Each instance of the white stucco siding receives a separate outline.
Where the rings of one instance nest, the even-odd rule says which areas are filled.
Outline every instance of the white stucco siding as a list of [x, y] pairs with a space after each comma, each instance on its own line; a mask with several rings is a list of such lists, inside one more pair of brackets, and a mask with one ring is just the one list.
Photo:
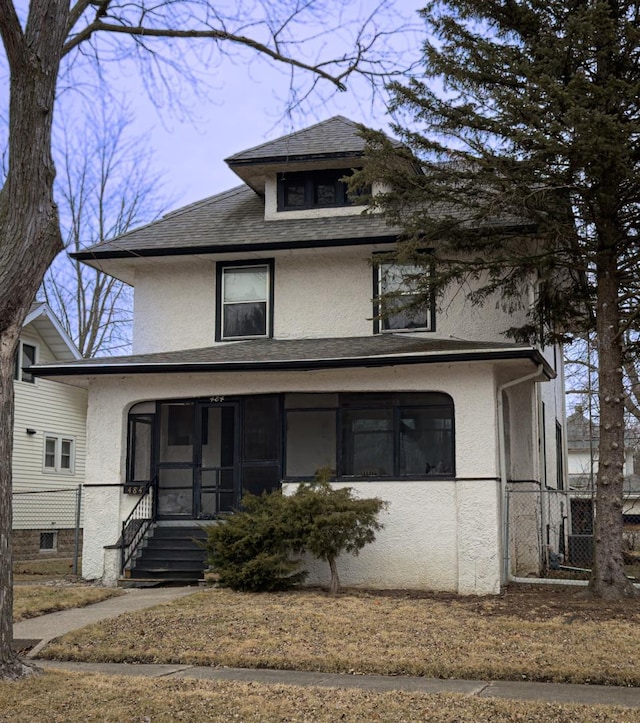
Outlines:
[[173, 259], [171, 265], [164, 263], [151, 263], [143, 269], [136, 270], [134, 298], [133, 353], [148, 353], [210, 346], [214, 343], [215, 327], [215, 268], [214, 257], [193, 259]]
[[458, 541], [458, 569], [457, 592], [461, 594], [496, 594], [500, 591], [501, 571], [500, 487], [497, 481], [483, 479], [459, 481], [456, 486], [456, 500]]
[[[87, 495], [98, 505], [99, 513], [86, 515], [83, 572], [88, 578], [102, 577], [103, 546], [116, 543], [122, 522], [138, 498], [123, 495], [119, 486], [124, 480], [126, 449], [126, 417], [131, 404], [145, 400], [284, 392], [359, 391], [438, 391], [450, 394], [454, 400], [456, 440], [456, 475], [469, 481], [460, 488], [460, 482], [448, 481], [357, 483], [357, 489], [390, 501], [387, 525], [378, 542], [362, 553], [352, 568], [353, 584], [382, 584], [381, 579], [389, 580], [388, 586], [457, 590], [459, 573], [467, 590], [472, 579], [478, 579], [478, 590], [494, 592], [499, 579], [492, 570], [498, 552], [494, 525], [497, 513], [495, 492], [496, 478], [495, 388], [493, 368], [488, 364], [474, 363], [455, 365], [413, 365], [404, 367], [289, 373], [162, 375], [97, 378], [91, 383], [88, 428], [88, 484], [94, 486]], [[476, 569], [488, 559], [487, 580], [480, 579]], [[460, 535], [468, 535], [478, 542], [464, 544], [459, 553]]]
[[[168, 260], [152, 260], [146, 267], [137, 269], [135, 281], [133, 345], [134, 354], [202, 347], [215, 345], [216, 263], [241, 258], [274, 259], [273, 333], [276, 338], [322, 338], [371, 335], [373, 331], [373, 270], [371, 262], [373, 252], [386, 247], [366, 246], [282, 251], [223, 256], [213, 255]], [[505, 329], [524, 322], [524, 312], [506, 312], [495, 297], [489, 297], [482, 307], [473, 306], [468, 300], [469, 288], [452, 286], [439, 302], [436, 310], [433, 331], [425, 333], [430, 338], [505, 342]]]
[[[85, 480], [87, 390], [44, 379], [36, 379], [34, 383], [19, 381], [14, 382], [15, 402], [12, 466], [13, 491], [75, 489]], [[14, 529], [51, 529], [71, 527], [75, 525], [74, 493], [57, 495], [31, 495], [20, 499], [14, 506]], [[45, 441], [46, 435], [73, 441], [73, 470], [45, 470], [44, 463]], [[29, 326], [20, 337], [23, 341], [36, 347], [36, 360], [43, 363], [56, 361], [55, 357], [38, 333]], [[27, 429], [34, 430], [35, 434], [27, 434]]]
[[367, 336], [373, 333], [373, 307], [372, 303], [373, 273], [369, 254], [365, 251], [316, 254], [292, 254], [276, 258], [274, 306], [274, 334], [276, 338], [303, 338], [307, 337], [324, 338], [339, 336]]
[[[343, 585], [364, 587], [422, 589], [457, 592], [461, 594], [496, 594], [500, 588], [500, 562], [498, 538], [498, 484], [492, 480], [398, 482], [354, 483], [350, 485], [359, 497], [378, 497], [388, 502], [388, 508], [379, 517], [385, 528], [377, 533], [375, 542], [362, 550], [358, 556], [344, 554], [338, 560], [338, 571]], [[329, 581], [328, 563], [305, 557], [304, 566], [309, 573], [307, 584], [327, 585]], [[296, 484], [285, 484], [285, 493], [295, 492]]]

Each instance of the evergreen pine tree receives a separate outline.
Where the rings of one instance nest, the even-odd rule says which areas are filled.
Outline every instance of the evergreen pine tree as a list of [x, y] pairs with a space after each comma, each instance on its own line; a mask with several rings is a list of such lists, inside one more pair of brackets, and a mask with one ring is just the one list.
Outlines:
[[[624, 450], [624, 395], [622, 371], [626, 355], [633, 355], [638, 321], [638, 232], [640, 189], [640, 3], [615, 0], [433, 0], [421, 12], [429, 32], [424, 48], [424, 76], [393, 85], [396, 132], [406, 145], [401, 152], [380, 134], [370, 133], [368, 163], [356, 182], [362, 185], [381, 180], [389, 190], [370, 200], [406, 231], [397, 253], [432, 270], [421, 282], [426, 294], [473, 277], [477, 290], [471, 299], [479, 303], [496, 291], [506, 305], [520, 303], [523, 290], [533, 284], [538, 292], [526, 326], [510, 330], [515, 338], [529, 340], [543, 328], [544, 341], [555, 341], [573, 333], [595, 332], [599, 365], [600, 443], [597, 484], [594, 564], [589, 588], [596, 597], [615, 598], [635, 593], [624, 573], [622, 550], [622, 493]], [[625, 333], [632, 343], [623, 344]]]

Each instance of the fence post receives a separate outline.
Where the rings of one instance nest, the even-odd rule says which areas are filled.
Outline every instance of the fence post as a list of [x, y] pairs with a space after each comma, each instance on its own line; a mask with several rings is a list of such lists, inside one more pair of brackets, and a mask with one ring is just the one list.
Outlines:
[[76, 497], [76, 507], [75, 526], [74, 547], [73, 574], [78, 575], [79, 544], [81, 516], [82, 494], [82, 487], [81, 483], [78, 487]]

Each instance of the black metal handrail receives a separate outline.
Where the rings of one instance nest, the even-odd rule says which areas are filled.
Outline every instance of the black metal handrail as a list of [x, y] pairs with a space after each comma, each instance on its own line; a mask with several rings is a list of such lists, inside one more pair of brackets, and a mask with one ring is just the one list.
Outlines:
[[121, 574], [124, 575], [126, 567], [135, 553], [140, 543], [156, 518], [154, 499], [155, 478], [146, 484], [140, 498], [127, 518], [122, 524], [121, 547]]

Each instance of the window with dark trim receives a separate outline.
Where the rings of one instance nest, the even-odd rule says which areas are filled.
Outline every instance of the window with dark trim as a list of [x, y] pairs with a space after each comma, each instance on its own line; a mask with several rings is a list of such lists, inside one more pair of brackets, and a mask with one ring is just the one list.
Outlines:
[[352, 170], [343, 168], [314, 171], [290, 172], [278, 174], [278, 207], [278, 211], [286, 211], [338, 207], [351, 205], [352, 201], [349, 196], [347, 186], [342, 179], [352, 174]]
[[152, 479], [152, 457], [154, 422], [155, 416], [151, 414], [129, 414], [128, 438], [127, 471], [126, 480], [128, 484], [141, 483], [146, 484]]
[[319, 467], [328, 466], [337, 477], [380, 478], [399, 478], [449, 477], [454, 475], [454, 404], [448, 395], [439, 393], [374, 393], [334, 394], [285, 395], [286, 432], [286, 479], [312, 477]]
[[35, 383], [35, 379], [33, 375], [22, 368], [36, 364], [36, 346], [20, 341], [18, 347], [15, 358], [14, 375], [14, 379], [25, 382]]
[[418, 279], [429, 273], [426, 268], [414, 265], [395, 263], [376, 263], [374, 267], [374, 333], [417, 330], [435, 331], [434, 297], [431, 293], [425, 300], [423, 291], [419, 288], [423, 282], [419, 284]]
[[564, 445], [563, 440], [562, 427], [556, 419], [556, 487], [560, 490], [564, 489]]
[[273, 259], [262, 262], [240, 262], [218, 263], [217, 271], [216, 339], [221, 340], [271, 337], [273, 324]]

